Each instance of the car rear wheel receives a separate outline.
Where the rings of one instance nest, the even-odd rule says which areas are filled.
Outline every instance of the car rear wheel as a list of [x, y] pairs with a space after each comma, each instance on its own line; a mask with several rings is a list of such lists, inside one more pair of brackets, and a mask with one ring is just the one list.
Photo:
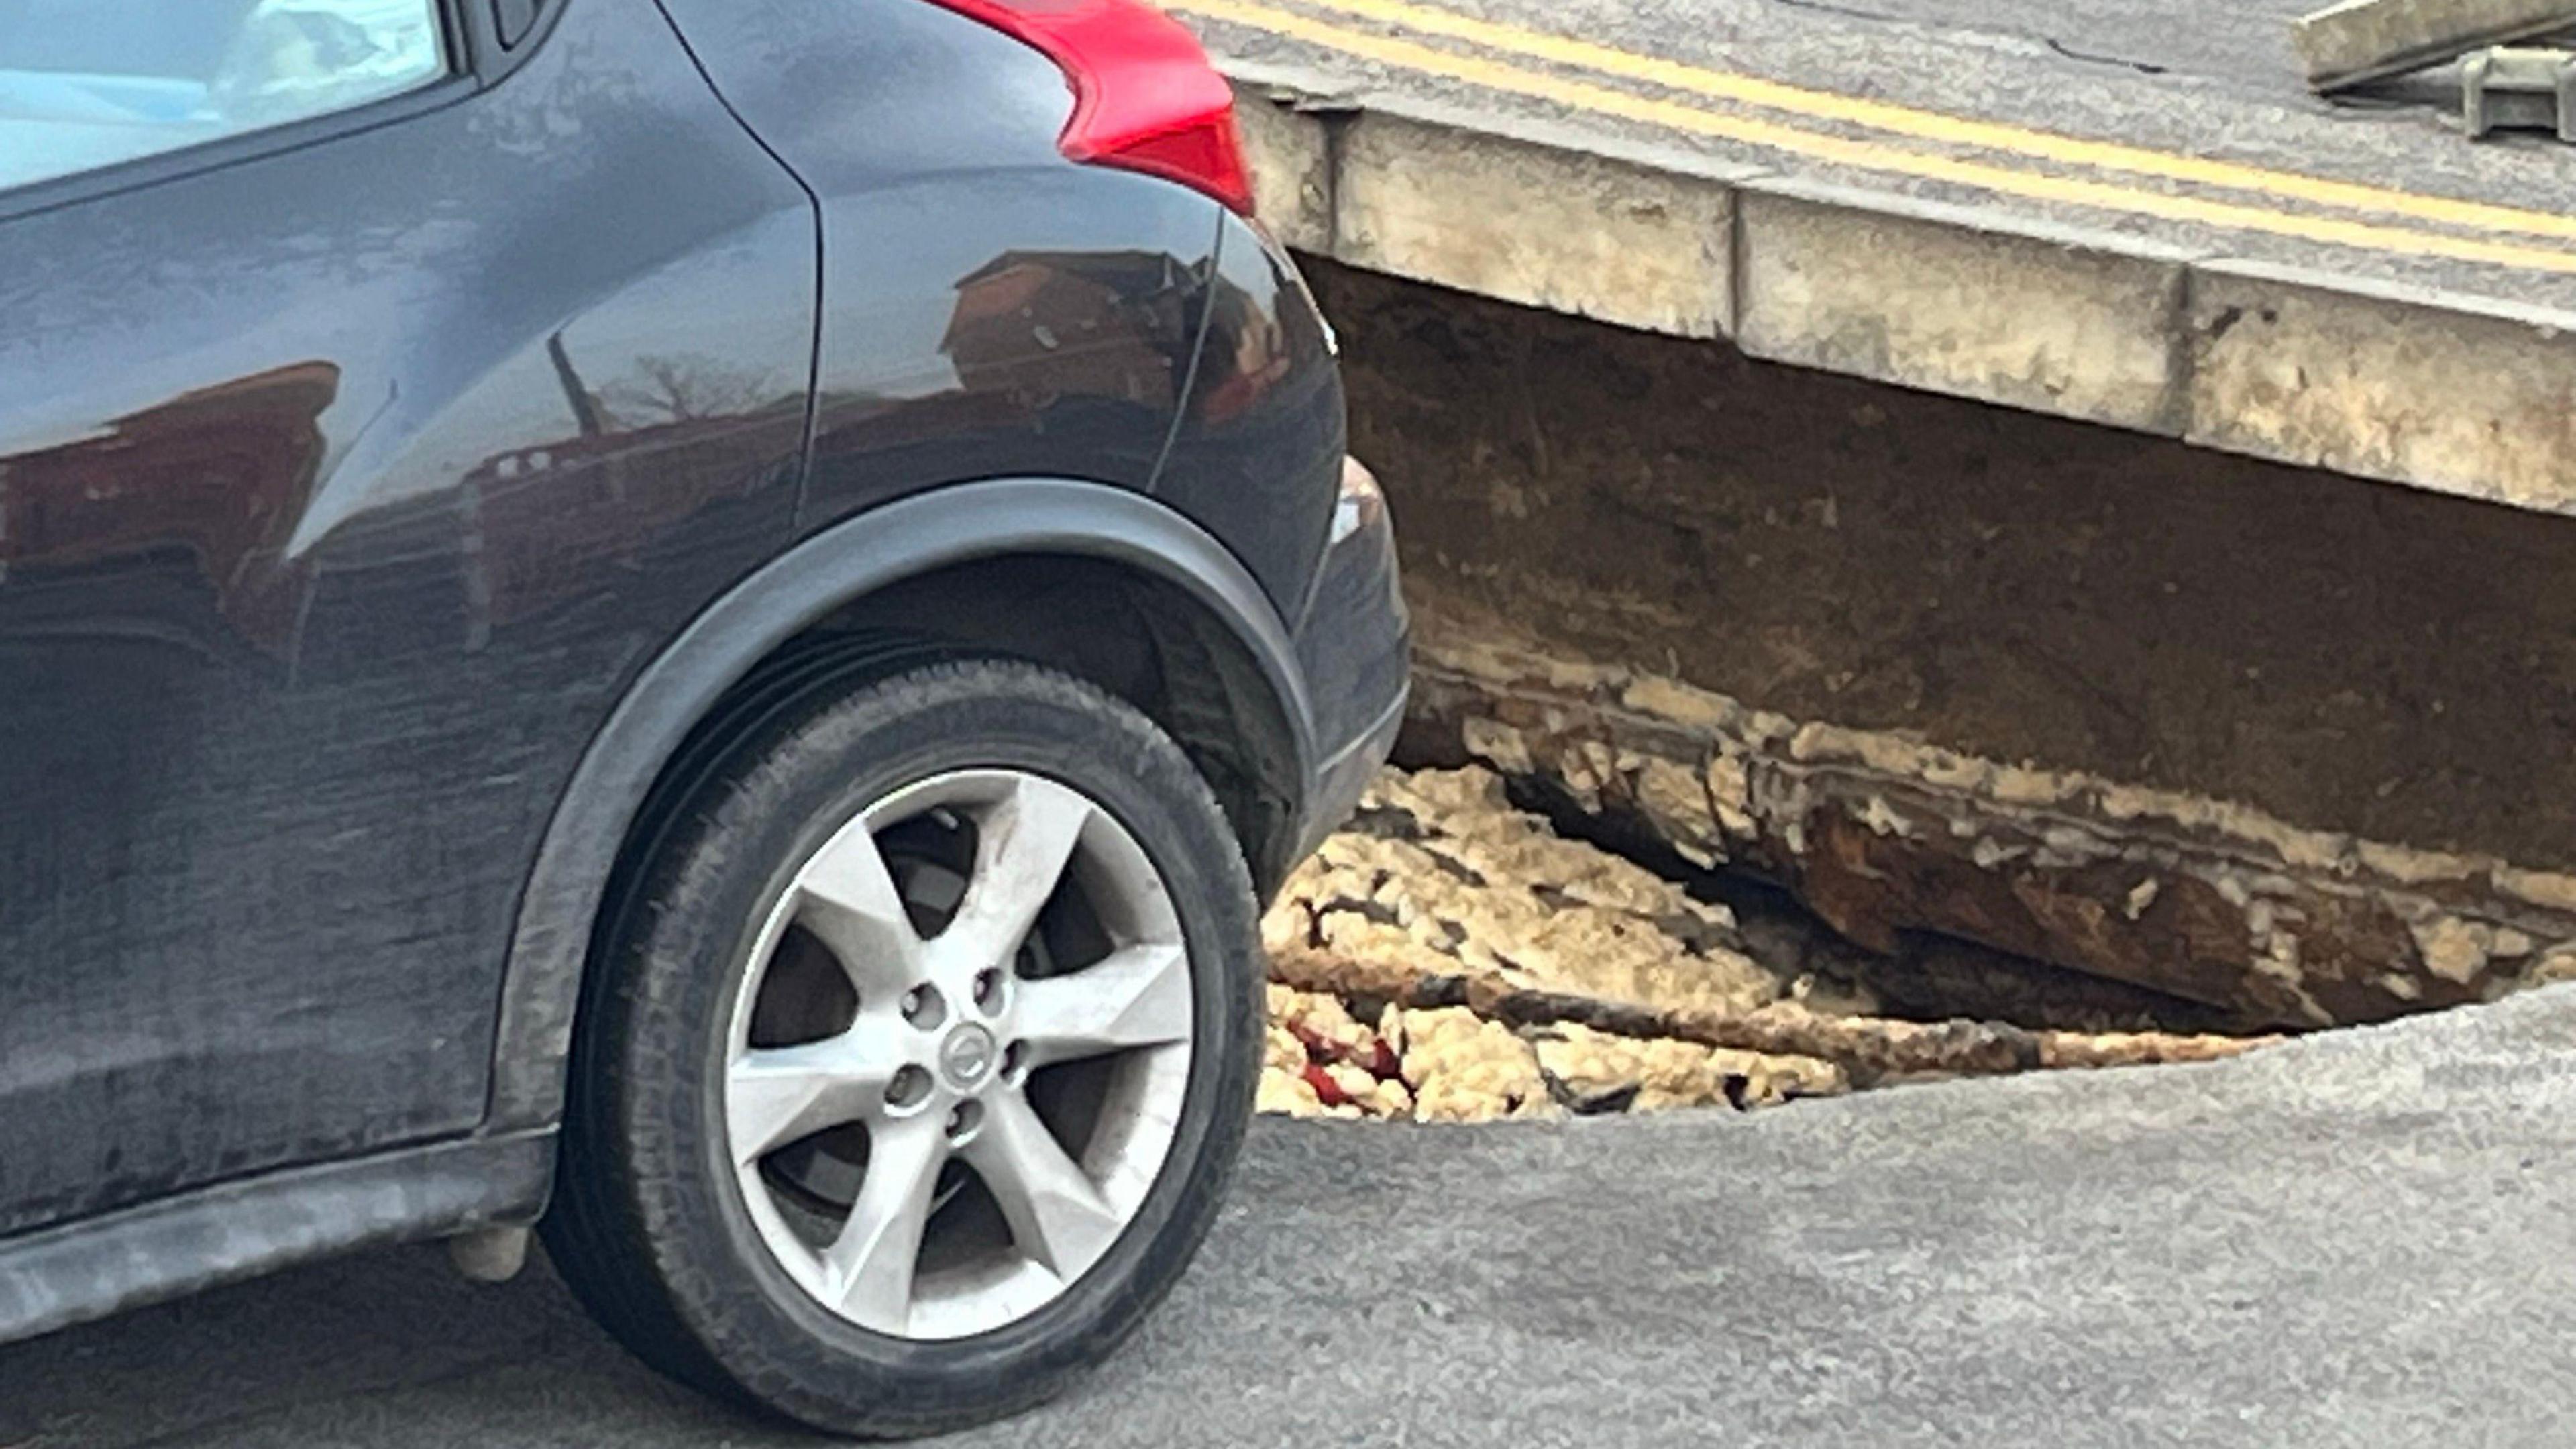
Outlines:
[[1178, 1277], [1213, 1218], [1247, 1115], [1258, 1041], [1254, 902], [1239, 848], [1206, 785], [1174, 742], [1135, 710], [1080, 682], [1022, 662], [918, 663], [857, 686], [796, 676], [774, 688], [750, 737], [699, 766], [622, 880], [583, 1001], [550, 1251], [595, 1314], [641, 1357], [685, 1379], [833, 1431], [902, 1436], [953, 1428], [1030, 1406], [1109, 1353]]

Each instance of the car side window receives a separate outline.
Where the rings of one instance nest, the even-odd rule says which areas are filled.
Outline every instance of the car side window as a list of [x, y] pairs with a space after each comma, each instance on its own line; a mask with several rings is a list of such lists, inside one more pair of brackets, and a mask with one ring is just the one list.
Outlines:
[[351, 108], [417, 88], [448, 73], [438, 0], [0, 0], [0, 191]]

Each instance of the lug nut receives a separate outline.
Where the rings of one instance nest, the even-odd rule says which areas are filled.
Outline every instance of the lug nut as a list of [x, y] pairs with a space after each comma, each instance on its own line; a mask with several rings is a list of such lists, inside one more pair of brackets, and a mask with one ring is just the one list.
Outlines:
[[945, 1018], [945, 1003], [934, 988], [924, 985], [910, 988], [902, 998], [900, 1009], [905, 1020], [915, 1028], [926, 1031], [937, 1028]]
[[950, 1113], [947, 1125], [947, 1134], [954, 1141], [961, 1141], [973, 1133], [980, 1124], [983, 1109], [980, 1103], [971, 1100], [957, 1104]]
[[974, 984], [974, 1001], [978, 1007], [988, 1012], [995, 1010], [1001, 1001], [1004, 989], [1003, 973], [997, 968], [988, 968], [977, 975]]
[[927, 1070], [915, 1065], [907, 1065], [898, 1069], [888, 1084], [885, 1095], [888, 1105], [899, 1110], [918, 1107], [930, 1097], [933, 1086], [931, 1075]]

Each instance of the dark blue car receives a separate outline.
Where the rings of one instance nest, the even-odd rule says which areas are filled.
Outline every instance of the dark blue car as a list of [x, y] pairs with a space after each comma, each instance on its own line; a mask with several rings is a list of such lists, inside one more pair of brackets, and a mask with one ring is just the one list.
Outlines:
[[709, 1389], [838, 1431], [925, 1433], [1033, 1404], [1114, 1347], [1180, 1272], [1217, 1208], [1259, 1065], [1258, 901], [1349, 804], [1389, 746], [1405, 692], [1405, 625], [1378, 491], [1347, 457], [1332, 341], [1289, 261], [1255, 224], [1224, 85], [1183, 31], [1136, 0], [0, 0], [0, 1339], [369, 1242], [451, 1237], [470, 1267], [506, 1272], [533, 1223], [581, 1297], [639, 1355]]

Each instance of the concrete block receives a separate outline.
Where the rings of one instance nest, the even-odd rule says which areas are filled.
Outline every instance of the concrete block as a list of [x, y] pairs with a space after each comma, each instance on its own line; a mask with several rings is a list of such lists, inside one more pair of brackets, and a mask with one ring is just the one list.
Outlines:
[[1731, 329], [1730, 250], [1735, 183], [1744, 175], [1680, 153], [1649, 159], [1610, 154], [1597, 139], [1498, 132], [1492, 120], [1371, 109], [1354, 117], [1340, 139], [1333, 254], [1346, 262], [1418, 280], [1651, 331], [1690, 337], [1724, 337]]
[[2253, 263], [2217, 262], [2195, 268], [2190, 317], [2193, 364], [2189, 442], [2549, 512], [2576, 512], [2576, 314], [2356, 282]]
[[2576, 24], [2576, 4], [2568, 0], [2343, 0], [2293, 22], [2292, 39], [2312, 88], [2329, 90], [2442, 62], [2477, 47], [2531, 37]]
[[1238, 78], [1235, 82], [1237, 123], [1254, 183], [1256, 216], [1287, 246], [1328, 255], [1332, 249], [1332, 172], [1331, 143], [1326, 116], [1311, 106], [1309, 98], [1288, 87]]
[[1878, 193], [1763, 179], [1747, 184], [1740, 197], [1739, 344], [1753, 356], [2065, 416], [2170, 434], [2181, 431], [2183, 391], [2173, 347], [2191, 254], [2132, 237], [2108, 238]]

